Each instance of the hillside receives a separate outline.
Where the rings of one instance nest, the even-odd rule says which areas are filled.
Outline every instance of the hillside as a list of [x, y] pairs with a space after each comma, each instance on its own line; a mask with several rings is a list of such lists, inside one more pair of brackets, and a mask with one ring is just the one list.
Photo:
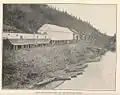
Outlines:
[[44, 24], [48, 23], [55, 24], [61, 26], [67, 27], [69, 28], [73, 28], [80, 32], [80, 31], [83, 32], [83, 31], [86, 32], [89, 30], [89, 32], [94, 32], [98, 31], [89, 24], [79, 19], [79, 20], [75, 17], [68, 14], [66, 13], [68, 12], [62, 12], [55, 9], [48, 7], [50, 6], [44, 5], [15, 5], [11, 4], [13, 5], [5, 5], [3, 6], [4, 12], [4, 24], [8, 24], [16, 27], [22, 30], [24, 31], [22, 32], [37, 32], [37, 29], [43, 25]]

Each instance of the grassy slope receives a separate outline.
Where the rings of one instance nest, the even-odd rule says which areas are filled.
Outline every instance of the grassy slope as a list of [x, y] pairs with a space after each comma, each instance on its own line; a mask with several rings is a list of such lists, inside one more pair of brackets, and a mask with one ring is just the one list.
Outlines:
[[46, 79], [48, 79], [52, 77], [69, 77], [76, 73], [82, 72], [84, 71], [84, 67], [88, 65], [83, 64], [84, 62], [85, 64], [89, 57], [90, 58], [95, 58], [95, 52], [92, 51], [87, 49], [86, 48], [83, 44], [83, 43], [79, 44], [74, 44], [68, 45], [62, 46], [64, 45], [49, 47], [43, 48], [37, 47], [39, 48], [35, 48], [29, 49], [19, 50], [15, 52], [5, 53], [3, 63], [3, 87], [6, 88], [27, 88], [30, 86]]

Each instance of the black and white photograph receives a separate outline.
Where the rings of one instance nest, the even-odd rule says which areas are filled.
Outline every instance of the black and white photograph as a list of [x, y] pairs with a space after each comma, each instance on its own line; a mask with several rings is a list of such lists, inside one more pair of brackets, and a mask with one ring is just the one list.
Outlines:
[[17, 3], [15, 4], [3, 4], [3, 14], [2, 37], [2, 89], [16, 89], [23, 90], [27, 89], [34, 90], [68, 90], [91, 91], [112, 91], [116, 90], [116, 75], [117, 57], [116, 52], [117, 46], [116, 48], [117, 43], [116, 39], [117, 33], [117, 6], [114, 4], [93, 4], [71, 3], [49, 3], [23, 4]]

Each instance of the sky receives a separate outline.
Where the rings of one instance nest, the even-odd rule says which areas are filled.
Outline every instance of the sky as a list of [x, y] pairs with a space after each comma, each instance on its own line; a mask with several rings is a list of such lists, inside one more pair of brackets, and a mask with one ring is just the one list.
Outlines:
[[106, 33], [108, 35], [113, 36], [114, 34], [115, 32], [116, 34], [116, 22], [117, 24], [116, 19], [116, 5], [92, 5], [88, 4], [90, 5], [86, 4], [49, 4], [50, 5], [48, 6], [55, 7], [59, 10], [63, 11], [63, 10], [68, 12], [68, 13], [78, 17], [82, 18], [82, 20], [88, 21], [95, 27], [101, 31], [99, 32]]

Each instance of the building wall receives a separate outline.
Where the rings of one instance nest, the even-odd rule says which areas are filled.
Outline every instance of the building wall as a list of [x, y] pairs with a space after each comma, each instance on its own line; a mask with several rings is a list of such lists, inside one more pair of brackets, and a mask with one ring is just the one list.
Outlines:
[[48, 33], [48, 34], [52, 41], [53, 40], [73, 40], [73, 33], [71, 32], [72, 33], [61, 32], [63, 31], [59, 32], [56, 32], [52, 31]]
[[49, 38], [48, 35], [35, 34], [31, 34], [17, 33], [3, 33], [2, 35], [3, 39], [7, 38], [8, 39], [48, 39]]

